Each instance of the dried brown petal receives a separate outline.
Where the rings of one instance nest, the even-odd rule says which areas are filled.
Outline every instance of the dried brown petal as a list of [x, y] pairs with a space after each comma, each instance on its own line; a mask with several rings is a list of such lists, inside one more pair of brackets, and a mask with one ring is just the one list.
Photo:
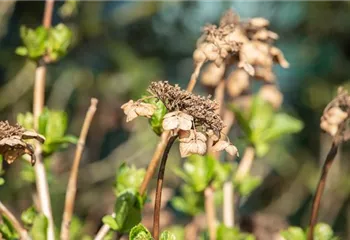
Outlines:
[[263, 29], [258, 31], [253, 35], [252, 39], [255, 40], [266, 41], [270, 39], [275, 40], [279, 39], [278, 38], [278, 34], [275, 33], [266, 29]]
[[273, 107], [273, 108], [278, 109], [281, 105], [283, 101], [283, 96], [281, 92], [279, 91], [275, 85], [265, 85], [261, 87], [258, 93], [259, 96], [264, 100], [270, 103]]
[[334, 137], [334, 135], [335, 137], [338, 131], [338, 125], [331, 124], [329, 123], [325, 120], [321, 120], [321, 124], [320, 125], [321, 129], [322, 129], [326, 132], [330, 134], [330, 135]]
[[225, 72], [225, 64], [221, 64], [219, 67], [215, 64], [211, 62], [203, 72], [201, 79], [201, 83], [206, 86], [214, 87], [217, 86], [223, 77]]
[[268, 26], [269, 25], [269, 21], [267, 19], [259, 17], [255, 18], [253, 18], [249, 20], [249, 24], [253, 26], [254, 27], [259, 28], [263, 28]]
[[205, 154], [207, 150], [207, 146], [206, 142], [207, 138], [206, 137], [203, 133], [195, 131], [196, 130], [190, 130], [189, 136], [188, 137], [180, 138], [180, 143], [179, 148], [181, 157], [186, 157], [192, 154], [196, 154], [203, 155]]
[[137, 102], [132, 101], [134, 100], [130, 100], [130, 101], [122, 105], [121, 107], [124, 111], [124, 112], [127, 116], [126, 122], [132, 121], [134, 119], [139, 116], [143, 116], [149, 118], [153, 115], [156, 108], [154, 105], [137, 101]]
[[336, 125], [338, 125], [344, 121], [348, 116], [348, 114], [340, 109], [339, 107], [333, 107], [327, 111], [325, 115], [325, 117], [328, 123]]
[[166, 114], [164, 117], [162, 125], [164, 130], [173, 130], [177, 129], [184, 130], [189, 130], [192, 128], [193, 124], [193, 117], [187, 114], [180, 111], [175, 111], [177, 112], [171, 112]]
[[19, 125], [12, 126], [7, 122], [0, 122], [0, 154], [4, 156], [5, 161], [6, 161], [10, 164], [20, 157], [25, 154], [29, 154], [31, 157], [31, 162], [33, 166], [35, 164], [34, 147], [30, 144], [25, 142], [24, 139], [35, 139], [42, 143], [46, 140], [43, 136], [32, 131], [27, 131]]
[[289, 66], [289, 62], [285, 59], [284, 55], [281, 50], [276, 47], [272, 47], [270, 50], [271, 55], [275, 58], [273, 59], [284, 68], [288, 68]]
[[238, 156], [238, 149], [231, 143], [227, 141], [221, 140], [220, 140], [213, 146], [212, 150], [218, 152], [216, 151], [220, 151], [224, 150], [232, 156]]
[[193, 59], [196, 64], [203, 63], [207, 60], [207, 58], [204, 52], [200, 49], [196, 49], [193, 54]]
[[229, 75], [227, 83], [227, 90], [231, 97], [235, 97], [239, 95], [249, 87], [249, 76], [247, 72], [246, 71], [241, 69], [238, 69], [234, 71]]

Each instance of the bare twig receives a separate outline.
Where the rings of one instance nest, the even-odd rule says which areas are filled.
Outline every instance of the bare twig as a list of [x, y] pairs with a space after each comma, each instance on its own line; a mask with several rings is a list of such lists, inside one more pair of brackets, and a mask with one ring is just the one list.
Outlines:
[[333, 142], [322, 168], [322, 172], [318, 184], [312, 205], [312, 210], [310, 219], [309, 223], [308, 240], [313, 240], [314, 230], [315, 225], [317, 221], [318, 213], [320, 207], [320, 203], [323, 192], [325, 187], [327, 175], [335, 158], [337, 154], [338, 148], [338, 144], [335, 142]]
[[241, 161], [240, 162], [235, 176], [235, 180], [239, 180], [238, 181], [244, 178], [249, 172], [252, 166], [253, 161], [255, 156], [255, 151], [254, 147], [250, 146], [248, 146], [245, 150], [244, 154]]
[[61, 228], [61, 240], [69, 240], [69, 228], [74, 208], [74, 203], [76, 194], [79, 165], [81, 159], [85, 144], [87, 135], [93, 118], [96, 111], [96, 107], [98, 102], [98, 100], [92, 97], [90, 106], [87, 112], [81, 131], [79, 139], [77, 146], [73, 163], [69, 180], [67, 188], [65, 203], [63, 218]]
[[208, 224], [209, 238], [211, 240], [215, 240], [216, 238], [216, 214], [215, 209], [214, 192], [213, 188], [209, 186], [209, 187], [206, 188], [204, 192], [205, 200], [205, 208], [207, 224]]
[[203, 64], [202, 62], [195, 64], [195, 69], [191, 76], [191, 78], [187, 87], [187, 91], [192, 92], [197, 81], [200, 71], [201, 68]]
[[110, 227], [106, 224], [104, 224], [99, 230], [97, 234], [94, 239], [95, 240], [102, 240], [108, 233], [110, 229]]
[[153, 239], [158, 240], [159, 238], [159, 233], [160, 217], [161, 201], [162, 191], [164, 176], [165, 168], [169, 152], [173, 144], [177, 137], [178, 136], [171, 136], [167, 144], [162, 157], [158, 174], [156, 191], [155, 202], [154, 210], [153, 229]]
[[[40, 144], [36, 144], [35, 153], [36, 159], [36, 163], [34, 168], [36, 177], [36, 188], [37, 188], [40, 205], [40, 209], [45, 216], [47, 217], [48, 221], [48, 240], [54, 240], [54, 224], [52, 214], [50, 197], [49, 192], [47, 179], [44, 165], [42, 160], [42, 150]], [[33, 103], [34, 127], [38, 131], [39, 117], [42, 112], [44, 106], [45, 94], [46, 68], [45, 62], [42, 59], [38, 64], [35, 75], [35, 77]], [[49, 28], [51, 25], [51, 21], [54, 2], [53, 0], [46, 0], [45, 6], [45, 10], [43, 20], [43, 24], [45, 28]]]
[[14, 228], [19, 234], [22, 240], [27, 240], [31, 239], [27, 231], [22, 225], [11, 212], [7, 209], [5, 205], [0, 201], [0, 214], [6, 217], [10, 221]]
[[159, 142], [153, 155], [149, 165], [147, 169], [146, 173], [139, 191], [142, 196], [146, 191], [148, 185], [153, 176], [155, 171], [157, 168], [159, 161], [168, 142], [170, 135], [170, 131], [164, 131], [161, 136], [160, 142]]

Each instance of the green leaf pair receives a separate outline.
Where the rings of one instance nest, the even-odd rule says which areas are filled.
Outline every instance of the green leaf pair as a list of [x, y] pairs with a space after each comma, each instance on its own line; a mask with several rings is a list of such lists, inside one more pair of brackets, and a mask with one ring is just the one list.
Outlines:
[[[153, 238], [151, 234], [147, 228], [141, 224], [138, 224], [138, 225], [132, 228], [129, 235], [129, 239], [132, 240], [153, 240]], [[168, 231], [165, 231], [161, 233], [160, 240], [176, 240], [176, 239], [175, 235]]]
[[252, 103], [251, 108], [247, 111], [242, 111], [234, 106], [232, 106], [232, 110], [234, 111], [237, 118], [238, 122], [245, 134], [248, 142], [255, 147], [257, 156], [260, 157], [264, 156], [269, 150], [271, 142], [276, 140], [282, 136], [288, 134], [299, 132], [303, 127], [303, 123], [299, 120], [285, 113], [276, 113], [270, 103], [266, 102], [258, 96], [255, 96]]
[[146, 170], [142, 168], [138, 169], [133, 165], [129, 167], [124, 162], [119, 168], [117, 171], [115, 185], [115, 191], [116, 195], [119, 195], [117, 194], [126, 190], [130, 190], [134, 192], [137, 192], [142, 183], [143, 180], [146, 172]]
[[262, 181], [261, 177], [249, 175], [249, 174], [240, 179], [241, 180], [234, 180], [234, 185], [237, 190], [240, 194], [242, 197], [247, 196], [251, 194], [255, 189], [261, 185]]
[[[314, 233], [314, 240], [339, 240], [339, 238], [335, 236], [333, 231], [331, 227], [327, 224], [323, 223], [319, 223], [315, 226]], [[302, 228], [293, 226], [291, 227], [290, 227], [286, 230], [280, 233], [285, 240], [306, 240], [307, 238], [307, 233], [309, 230], [304, 231]]]
[[230, 239], [241, 240], [255, 240], [255, 238], [253, 235], [245, 233], [241, 233], [239, 229], [238, 228], [234, 228], [226, 227], [226, 226], [222, 224], [218, 226], [217, 231], [217, 240], [226, 240]]
[[[45, 136], [46, 140], [43, 146], [43, 151], [45, 156], [48, 156], [57, 151], [63, 150], [67, 148], [69, 144], [77, 144], [77, 137], [70, 135], [65, 135], [66, 130], [68, 122], [68, 118], [66, 113], [62, 111], [56, 111], [45, 108], [39, 118], [39, 127], [38, 132]], [[17, 119], [18, 123], [27, 129], [34, 129], [33, 118], [32, 113], [28, 113], [22, 114], [18, 114]]]
[[41, 58], [46, 54], [50, 61], [56, 61], [60, 58], [67, 54], [67, 51], [70, 44], [71, 43], [72, 33], [69, 28], [62, 24], [58, 24], [58, 25], [47, 30], [44, 26], [40, 26], [35, 29], [31, 29], [21, 25], [20, 31], [20, 35], [23, 42], [24, 46], [21, 46], [16, 49], [16, 54], [23, 56], [26, 56], [33, 60], [37, 60]]
[[146, 98], [149, 96], [145, 96], [146, 99], [143, 101], [152, 104], [157, 107], [154, 113], [150, 119], [149, 120], [149, 124], [151, 125], [152, 129], [156, 134], [160, 136], [161, 135], [163, 131], [162, 124], [164, 116], [166, 115], [168, 111], [162, 101], [159, 100], [155, 98]]

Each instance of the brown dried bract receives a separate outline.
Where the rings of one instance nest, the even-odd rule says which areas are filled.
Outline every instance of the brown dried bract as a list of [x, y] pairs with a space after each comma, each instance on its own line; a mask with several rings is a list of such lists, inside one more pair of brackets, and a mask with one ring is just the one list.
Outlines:
[[24, 141], [26, 139], [34, 139], [42, 143], [46, 140], [43, 136], [32, 131], [27, 131], [19, 125], [12, 126], [6, 121], [0, 121], [0, 154], [3, 155], [4, 159], [10, 164], [20, 157], [25, 154], [29, 154], [31, 157], [31, 162], [33, 166], [35, 164], [35, 160], [34, 149], [32, 145]]
[[124, 111], [124, 112], [127, 116], [126, 122], [132, 121], [134, 119], [139, 116], [143, 116], [149, 118], [151, 117], [156, 109], [156, 108], [154, 105], [146, 103], [139, 101], [133, 102], [135, 101], [131, 100], [130, 101], [122, 105], [121, 107]]
[[183, 90], [177, 85], [173, 86], [166, 81], [161, 81], [159, 82], [152, 82], [148, 89], [149, 92], [164, 103], [169, 112], [173, 112], [180, 111], [189, 115], [193, 117], [194, 125], [204, 128], [204, 131], [211, 129], [218, 137], [224, 126], [222, 119], [220, 117], [216, 112], [218, 105], [215, 101], [211, 101], [209, 97], [204, 97], [195, 95], [187, 91]]
[[180, 153], [181, 157], [186, 157], [192, 154], [196, 154], [203, 155], [206, 153], [207, 149], [207, 143], [206, 145], [207, 137], [202, 133], [194, 130], [191, 130], [187, 131], [180, 131], [179, 134], [180, 146], [179, 144]]
[[350, 97], [347, 91], [341, 88], [339, 88], [337, 97], [330, 102], [326, 107], [321, 118], [320, 126], [324, 131], [328, 133], [338, 142], [347, 141], [350, 137], [350, 132], [348, 127], [348, 123], [350, 110]]

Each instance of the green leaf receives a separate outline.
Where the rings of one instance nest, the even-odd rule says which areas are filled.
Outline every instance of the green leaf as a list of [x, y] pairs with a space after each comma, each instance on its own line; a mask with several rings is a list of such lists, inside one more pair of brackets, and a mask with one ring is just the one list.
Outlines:
[[83, 224], [81, 220], [76, 216], [73, 216], [71, 220], [71, 222], [69, 228], [70, 229], [69, 238], [71, 240], [89, 239], [91, 239], [91, 237], [88, 238], [88, 236], [84, 236], [82, 232], [83, 228]]
[[148, 229], [141, 224], [139, 224], [137, 225], [131, 229], [129, 236], [129, 239], [132, 240], [153, 240], [153, 239], [150, 232], [149, 233]]
[[126, 190], [131, 190], [135, 192], [137, 192], [143, 181], [146, 171], [144, 168], [138, 169], [133, 165], [129, 167], [124, 163], [118, 168], [116, 175], [116, 183], [115, 181], [116, 188], [115, 190], [116, 194], [117, 194]]
[[26, 47], [22, 46], [18, 47], [17, 47], [15, 51], [16, 54], [22, 56], [26, 56], [28, 55], [28, 51]]
[[317, 224], [316, 225], [314, 231], [315, 236], [315, 240], [330, 240], [334, 237], [334, 233], [332, 229], [328, 224], [323, 223], [319, 223]]
[[175, 235], [170, 232], [166, 230], [165, 232], [164, 230], [160, 236], [160, 240], [176, 240], [176, 239]]
[[30, 130], [33, 129], [34, 129], [34, 121], [33, 114], [29, 112], [28, 112], [24, 114], [20, 113], [17, 116], [17, 122], [26, 129]]
[[127, 191], [122, 192], [119, 194], [115, 203], [115, 218], [117, 226], [117, 230], [122, 233], [124, 233], [129, 232], [131, 228], [138, 224], [141, 220], [141, 211], [143, 206], [143, 202], [141, 196], [140, 198], [139, 194], [129, 190], [125, 190]]
[[241, 240], [255, 240], [255, 238], [253, 235], [245, 233], [241, 233], [238, 228], [234, 228], [226, 227], [225, 225], [221, 224], [217, 229], [217, 240], [226, 240], [230, 239]]
[[18, 233], [15, 230], [11, 223], [7, 218], [8, 217], [2, 216], [2, 218], [3, 222], [0, 225], [0, 233], [1, 233], [3, 238], [11, 240], [15, 240], [19, 239]]
[[152, 116], [149, 120], [149, 122], [153, 130], [157, 135], [161, 135], [161, 134], [163, 131], [162, 124], [164, 116], [167, 112], [167, 110], [165, 106], [162, 101], [153, 101], [155, 102], [150, 102], [157, 107], [156, 110]]
[[55, 61], [67, 54], [67, 51], [70, 45], [72, 37], [72, 33], [70, 29], [66, 26], [63, 24], [59, 24], [53, 28], [50, 29], [47, 43], [48, 55], [51, 60]]
[[175, 174], [182, 178], [185, 182], [191, 186], [197, 191], [199, 192], [204, 190], [213, 178], [216, 161], [213, 157], [209, 156], [191, 155], [185, 163], [184, 162], [183, 171], [175, 170]]
[[47, 218], [42, 214], [38, 214], [33, 223], [33, 225], [30, 232], [31, 235], [34, 240], [46, 240], [47, 238], [47, 233], [48, 223]]
[[114, 230], [118, 230], [118, 226], [115, 219], [110, 215], [107, 215], [102, 218], [102, 222], [107, 225], [112, 229]]
[[46, 133], [45, 137], [47, 142], [52, 142], [63, 137], [65, 133], [67, 126], [68, 118], [66, 113], [62, 111], [54, 111], [50, 110], [49, 113], [48, 119], [46, 125], [45, 133]]
[[35, 29], [31, 29], [24, 26], [21, 26], [20, 31], [20, 35], [23, 42], [24, 46], [19, 48], [20, 50], [17, 49], [17, 53], [21, 54], [25, 53], [25, 52], [23, 48], [25, 48], [27, 52], [26, 56], [27, 54], [31, 59], [36, 60], [44, 55], [46, 51], [46, 43], [48, 36], [48, 30], [42, 26], [38, 27]]
[[303, 127], [303, 123], [299, 120], [287, 114], [283, 113], [277, 113], [274, 117], [269, 127], [264, 133], [261, 137], [262, 141], [269, 142], [277, 139], [281, 136], [287, 134], [295, 133], [300, 131]]
[[254, 148], [255, 146], [255, 150], [257, 157], [262, 157], [266, 155], [270, 149], [270, 145], [264, 142], [262, 142], [258, 141], [257, 143], [256, 141]]
[[5, 182], [4, 178], [0, 177], [0, 186], [4, 185], [5, 183]]
[[167, 228], [166, 227], [166, 231], [168, 231], [172, 233], [173, 236], [174, 234], [175, 239], [180, 240], [185, 239], [185, 230], [183, 226], [177, 225], [173, 225], [171, 226]]
[[222, 163], [218, 161], [217, 161], [215, 165], [215, 169], [214, 170], [215, 174], [214, 178], [213, 183], [214, 188], [217, 189], [221, 188], [224, 182], [229, 179], [230, 174], [233, 172], [234, 165], [231, 163]]
[[186, 184], [182, 184], [180, 190], [181, 196], [177, 196], [172, 198], [171, 203], [174, 208], [178, 211], [185, 213], [191, 216], [194, 216], [202, 212], [204, 212], [204, 202], [203, 193], [201, 192], [197, 192], [190, 186]]
[[306, 235], [302, 229], [298, 227], [292, 227], [294, 226], [290, 227], [286, 230], [281, 232], [281, 234], [285, 239], [286, 240], [306, 240]]
[[259, 186], [260, 186], [262, 181], [260, 177], [256, 177], [249, 175], [246, 176], [238, 182], [235, 182], [236, 187], [237, 186], [239, 193], [243, 196], [247, 196]]
[[21, 215], [21, 220], [22, 220], [24, 224], [29, 225], [33, 225], [35, 219], [38, 213], [34, 207], [32, 207], [34, 206], [30, 207], [24, 211]]

